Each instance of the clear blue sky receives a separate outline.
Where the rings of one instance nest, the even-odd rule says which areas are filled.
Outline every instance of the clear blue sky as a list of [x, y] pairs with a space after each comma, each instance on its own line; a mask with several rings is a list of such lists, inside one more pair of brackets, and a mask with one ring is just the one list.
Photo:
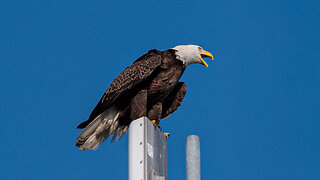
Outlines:
[[75, 137], [81, 132], [74, 127], [87, 118], [94, 106], [113, 79], [134, 60], [152, 48], [163, 50], [182, 44], [198, 44], [215, 55], [213, 63], [208, 60], [209, 68], [199, 65], [193, 65], [188, 68], [181, 80], [187, 82], [188, 91], [181, 108], [170, 117], [161, 123], [164, 130], [171, 133], [168, 143], [168, 174], [170, 180], [185, 180], [185, 138], [191, 134], [197, 134], [201, 140], [202, 179], [229, 180], [241, 179], [246, 180], [320, 180], [320, 20], [320, 3], [316, 1], [276, 0], [262, 1], [221, 0], [207, 1], [134, 1], [128, 2], [99, 0], [101, 1], [21, 1], [11, 1], [0, 2], [0, 117], [1, 121], [0, 179], [48, 180], [67, 179], [114, 179], [125, 180], [128, 176], [127, 154], [128, 138], [127, 134], [120, 142], [112, 144], [106, 142], [97, 151], [81, 152], [74, 146]]

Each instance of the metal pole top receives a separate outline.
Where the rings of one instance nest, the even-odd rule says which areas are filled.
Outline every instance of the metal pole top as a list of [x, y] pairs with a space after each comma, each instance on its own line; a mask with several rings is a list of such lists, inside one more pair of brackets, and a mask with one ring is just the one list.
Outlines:
[[191, 135], [186, 138], [186, 179], [189, 180], [199, 180], [201, 179], [200, 160], [200, 139], [198, 136], [194, 135]]

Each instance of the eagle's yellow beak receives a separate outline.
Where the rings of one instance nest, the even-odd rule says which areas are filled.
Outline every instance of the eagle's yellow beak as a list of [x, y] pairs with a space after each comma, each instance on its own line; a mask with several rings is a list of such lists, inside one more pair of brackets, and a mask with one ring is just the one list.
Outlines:
[[201, 60], [201, 64], [205, 65], [204, 66], [208, 67], [208, 64], [202, 59], [205, 58], [212, 58], [212, 61], [214, 59], [212, 54], [210, 52], [203, 50], [201, 50], [200, 55]]

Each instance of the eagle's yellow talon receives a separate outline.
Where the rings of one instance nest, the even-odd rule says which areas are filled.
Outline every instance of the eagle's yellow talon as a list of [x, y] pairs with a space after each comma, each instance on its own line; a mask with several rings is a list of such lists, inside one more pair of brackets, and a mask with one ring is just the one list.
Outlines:
[[168, 138], [170, 134], [171, 133], [164, 133], [165, 137]]
[[156, 128], [162, 129], [160, 125], [159, 126], [159, 121], [155, 120], [151, 120], [151, 121], [154, 125]]
[[152, 123], [156, 126], [157, 126], [156, 120], [151, 120]]

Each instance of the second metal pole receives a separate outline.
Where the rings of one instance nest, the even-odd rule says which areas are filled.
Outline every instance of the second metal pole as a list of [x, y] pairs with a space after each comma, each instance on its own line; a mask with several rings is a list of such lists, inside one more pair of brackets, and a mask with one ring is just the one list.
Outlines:
[[199, 180], [201, 179], [200, 162], [200, 140], [198, 136], [194, 135], [191, 135], [187, 137], [186, 142], [186, 179], [189, 180]]

